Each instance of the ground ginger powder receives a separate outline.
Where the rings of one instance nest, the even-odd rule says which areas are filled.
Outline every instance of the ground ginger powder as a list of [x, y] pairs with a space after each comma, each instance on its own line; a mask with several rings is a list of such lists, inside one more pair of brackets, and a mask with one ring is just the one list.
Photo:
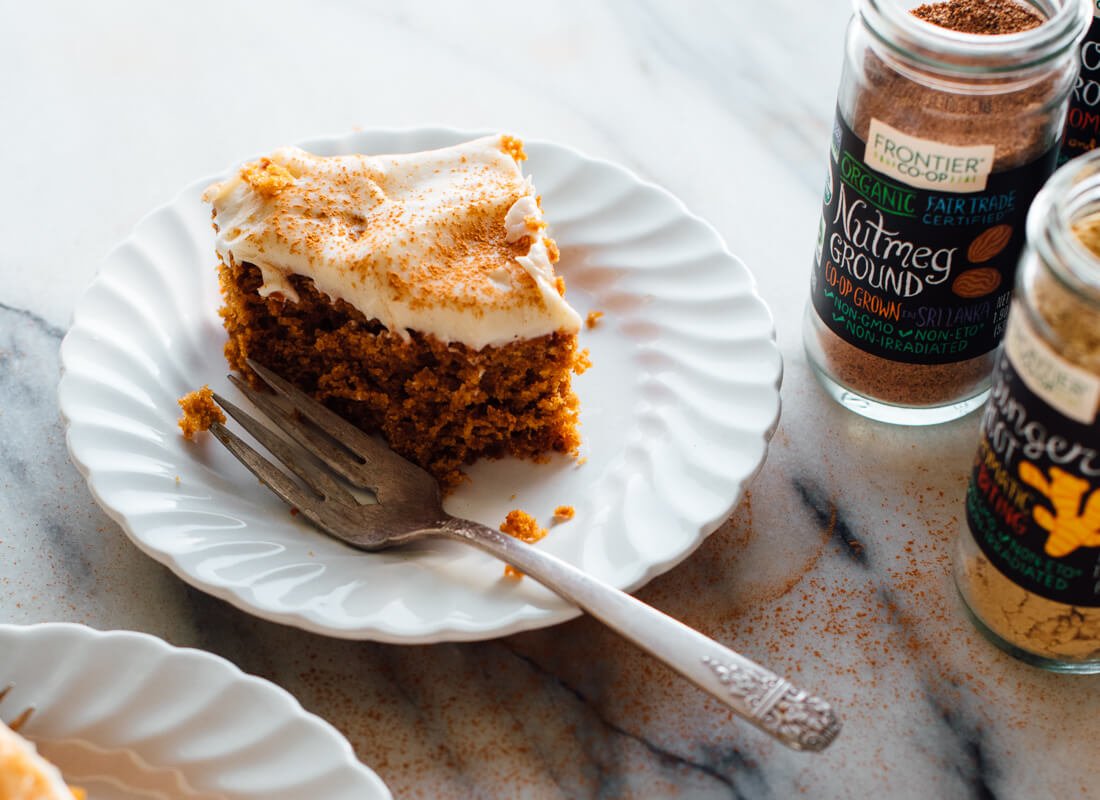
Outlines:
[[980, 554], [971, 559], [967, 567], [969, 581], [968, 598], [972, 609], [990, 629], [1004, 640], [1038, 656], [1056, 660], [1087, 660], [1100, 657], [1100, 609], [1071, 606], [1046, 599], [1017, 585], [992, 565], [984, 555]]

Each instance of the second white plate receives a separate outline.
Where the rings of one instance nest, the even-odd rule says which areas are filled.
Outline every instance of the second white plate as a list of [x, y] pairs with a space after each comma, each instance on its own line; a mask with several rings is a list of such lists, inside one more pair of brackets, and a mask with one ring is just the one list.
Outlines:
[[[545, 465], [509, 460], [481, 462], [469, 470], [470, 480], [446, 502], [447, 511], [496, 527], [511, 508], [524, 508], [546, 524], [557, 505], [575, 506], [575, 520], [554, 527], [540, 546], [616, 587], [633, 589], [682, 560], [729, 515], [761, 462], [778, 418], [781, 368], [771, 318], [746, 267], [727, 250], [717, 233], [666, 192], [607, 162], [593, 160], [560, 145], [528, 140], [526, 171], [532, 175], [562, 255], [558, 268], [568, 283], [567, 297], [580, 313], [604, 311], [600, 325], [581, 334], [594, 366], [575, 382], [582, 406], [583, 462], [560, 458]], [[487, 638], [560, 622], [579, 612], [532, 581], [504, 579], [500, 562], [460, 545], [444, 542], [373, 554], [351, 551], [298, 519], [209, 437], [190, 445], [178, 435], [176, 398], [206, 382], [229, 397], [236, 393], [227, 381], [209, 210], [198, 197], [215, 176], [189, 186], [172, 203], [150, 214], [108, 258], [78, 307], [62, 348], [60, 400], [70, 451], [95, 497], [138, 546], [192, 584], [260, 617], [339, 637], [410, 643]], [[318, 154], [409, 152], [454, 144], [477, 135], [443, 129], [364, 132], [302, 144]]]
[[88, 790], [89, 800], [371, 800], [389, 800], [391, 795], [377, 775], [357, 760], [348, 742], [328, 723], [305, 711], [293, 697], [272, 683], [245, 674], [225, 660], [205, 652], [173, 647], [150, 635], [130, 632], [102, 632], [71, 623], [25, 626], [0, 625], [0, 687], [12, 686], [0, 709], [2, 719], [11, 720], [26, 706], [36, 709], [22, 731], [63, 773], [67, 781]]

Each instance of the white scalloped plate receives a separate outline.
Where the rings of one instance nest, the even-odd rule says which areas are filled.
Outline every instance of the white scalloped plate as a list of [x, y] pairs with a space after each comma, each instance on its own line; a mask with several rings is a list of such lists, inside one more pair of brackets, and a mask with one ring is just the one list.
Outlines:
[[[530, 580], [505, 579], [499, 561], [450, 541], [372, 554], [347, 549], [296, 518], [209, 437], [195, 445], [183, 441], [176, 426], [178, 397], [204, 383], [231, 397], [237, 393], [227, 381], [209, 212], [198, 195], [216, 176], [197, 182], [139, 223], [132, 236], [110, 254], [77, 309], [62, 348], [60, 399], [72, 459], [85, 474], [94, 497], [138, 545], [185, 580], [258, 616], [334, 636], [405, 643], [482, 639], [565, 621], [579, 612]], [[761, 463], [778, 418], [781, 366], [770, 313], [755, 291], [752, 275], [725, 247], [718, 234], [671, 195], [613, 164], [588, 158], [557, 144], [528, 140], [526, 171], [533, 176], [562, 255], [559, 267], [568, 284], [567, 298], [581, 312], [604, 310], [600, 325], [581, 334], [595, 366], [575, 381], [582, 406], [583, 464], [562, 458], [540, 465], [508, 459], [480, 462], [468, 471], [471, 479], [445, 503], [448, 511], [496, 527], [511, 508], [525, 508], [545, 523], [561, 503], [576, 507], [575, 520], [554, 526], [541, 546], [618, 588], [633, 589], [678, 563], [729, 515]], [[315, 154], [406, 152], [450, 145], [478, 135], [443, 129], [362, 132], [303, 144]]]
[[60, 768], [67, 781], [89, 791], [89, 800], [295, 800], [308, 797], [330, 800], [386, 800], [392, 796], [377, 775], [357, 760], [348, 741], [331, 725], [303, 709], [290, 694], [270, 682], [247, 675], [222, 658], [197, 650], [176, 648], [152, 636], [131, 632], [101, 632], [80, 625], [55, 623], [27, 626], [0, 625], [0, 686], [14, 686], [0, 707], [0, 717], [10, 721], [26, 706], [36, 708], [22, 733], [35, 742], [41, 753]]

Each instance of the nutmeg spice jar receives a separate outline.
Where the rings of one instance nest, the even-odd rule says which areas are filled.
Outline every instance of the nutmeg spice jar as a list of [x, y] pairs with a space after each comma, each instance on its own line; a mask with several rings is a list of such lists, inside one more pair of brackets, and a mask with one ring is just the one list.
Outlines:
[[863, 416], [899, 424], [933, 424], [959, 417], [980, 406], [988, 394], [995, 350], [1003, 334], [1028, 205], [1055, 167], [1070, 90], [1077, 75], [1077, 47], [1091, 19], [1091, 0], [1034, 0], [1028, 5], [1005, 0], [955, 0], [923, 6], [901, 0], [857, 0], [857, 11], [849, 27], [804, 329], [805, 350], [815, 373], [832, 398]]
[[979, 446], [966, 499], [966, 521], [958, 535], [954, 556], [956, 583], [979, 628], [995, 643], [1030, 663], [1062, 672], [1100, 673], [1100, 151], [1093, 151], [1061, 168], [1034, 201], [1027, 222], [1028, 246], [1021, 263], [1003, 350], [998, 353], [991, 397], [981, 420]]

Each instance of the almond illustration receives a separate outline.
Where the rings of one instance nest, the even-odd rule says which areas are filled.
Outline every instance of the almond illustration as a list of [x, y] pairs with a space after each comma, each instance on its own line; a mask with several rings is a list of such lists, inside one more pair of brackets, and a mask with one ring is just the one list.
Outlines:
[[1001, 224], [992, 227], [979, 234], [970, 245], [967, 252], [967, 258], [972, 263], [983, 263], [993, 258], [1006, 248], [1011, 238], [1013, 229], [1010, 225]]
[[959, 274], [952, 283], [952, 290], [957, 296], [970, 299], [982, 297], [991, 293], [997, 289], [1003, 280], [1001, 274], [997, 269], [990, 267], [983, 267], [966, 270]]

